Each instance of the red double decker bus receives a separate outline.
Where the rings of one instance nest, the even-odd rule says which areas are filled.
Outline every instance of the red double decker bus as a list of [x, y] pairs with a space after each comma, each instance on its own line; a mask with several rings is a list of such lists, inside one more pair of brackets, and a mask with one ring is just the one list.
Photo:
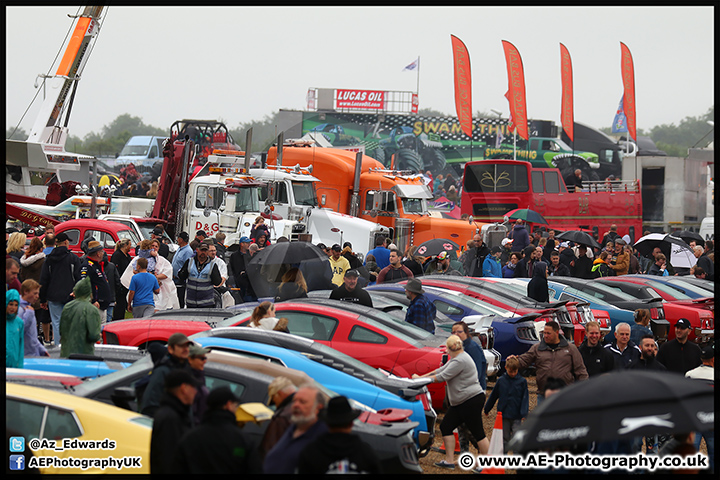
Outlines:
[[581, 190], [569, 191], [558, 169], [533, 167], [528, 161], [498, 160], [473, 161], [466, 163], [464, 171], [461, 212], [471, 215], [479, 222], [503, 222], [503, 215], [516, 208], [528, 208], [538, 212], [548, 221], [548, 228], [563, 231], [584, 229], [600, 240], [614, 223], [620, 236], [628, 234], [634, 242], [642, 235], [642, 197], [638, 180], [584, 182]]

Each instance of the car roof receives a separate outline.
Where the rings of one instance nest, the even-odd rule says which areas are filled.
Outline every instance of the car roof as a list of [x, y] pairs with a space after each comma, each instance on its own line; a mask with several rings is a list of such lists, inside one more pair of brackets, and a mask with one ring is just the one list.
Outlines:
[[117, 222], [93, 219], [71, 219], [60, 223], [55, 228], [56, 233], [60, 233], [60, 232], [73, 227], [105, 227], [106, 230], [132, 230], [128, 226]]
[[52, 405], [58, 407], [67, 409], [88, 411], [98, 415], [117, 420], [129, 420], [143, 415], [111, 405], [94, 400], [67, 393], [29, 386], [10, 383], [6, 383], [6, 398], [11, 397], [15, 397], [27, 400], [44, 405]]

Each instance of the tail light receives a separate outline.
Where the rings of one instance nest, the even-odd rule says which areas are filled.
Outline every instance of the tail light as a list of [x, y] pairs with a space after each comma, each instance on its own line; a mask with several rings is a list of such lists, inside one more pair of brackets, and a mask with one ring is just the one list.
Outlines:
[[402, 463], [413, 465], [419, 464], [419, 461], [415, 445], [412, 443], [406, 443], [401, 446], [401, 453], [400, 455]]
[[424, 411], [425, 410], [426, 411], [431, 409], [431, 398], [428, 390], [427, 392], [423, 393], [417, 395], [416, 398], [418, 400], [422, 403]]
[[651, 318], [656, 319], [661, 319], [660, 315], [659, 310], [658, 308], [650, 308], [650, 314]]
[[536, 341], [540, 339], [539, 338], [536, 331], [534, 327], [529, 327], [524, 326], [516, 328], [516, 333], [519, 338], [525, 340], [532, 340]]
[[481, 333], [477, 335], [483, 348], [484, 349], [488, 349], [488, 338], [486, 333]]

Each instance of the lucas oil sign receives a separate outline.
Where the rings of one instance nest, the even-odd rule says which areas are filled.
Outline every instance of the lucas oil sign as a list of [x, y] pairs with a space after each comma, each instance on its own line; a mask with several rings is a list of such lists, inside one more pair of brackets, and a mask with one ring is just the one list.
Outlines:
[[336, 109], [351, 108], [355, 109], [359, 108], [368, 109], [383, 109], [384, 107], [385, 91], [355, 90], [344, 90], [338, 89], [336, 92]]

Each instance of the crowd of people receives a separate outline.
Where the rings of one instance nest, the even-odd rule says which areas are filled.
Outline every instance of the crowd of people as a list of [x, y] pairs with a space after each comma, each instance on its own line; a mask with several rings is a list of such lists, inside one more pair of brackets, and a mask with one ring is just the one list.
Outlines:
[[[26, 247], [26, 235], [16, 231], [7, 238], [6, 281], [6, 367], [22, 367], [24, 356], [48, 355], [48, 346], [59, 346], [62, 358], [74, 353], [92, 354], [104, 323], [128, 317], [142, 318], [165, 309], [222, 307], [258, 300], [247, 270], [253, 256], [270, 245], [270, 233], [262, 217], [258, 217], [249, 236], [240, 238], [236, 246], [225, 246], [222, 232], [210, 238], [203, 229], [196, 232], [192, 242], [187, 232], [176, 234], [178, 249], [171, 255], [160, 224], [152, 232], [151, 238], [133, 246], [128, 239], [119, 240], [110, 259], [99, 241], [86, 237], [81, 258], [68, 248], [70, 237], [48, 228], [43, 239], [33, 238]], [[353, 465], [364, 471], [379, 472], [377, 461], [357, 439], [349, 437], [354, 412], [340, 400], [328, 403], [314, 387], [274, 386], [270, 398], [277, 406], [273, 441], [264, 441], [259, 455], [251, 449], [230, 416], [238, 401], [228, 389], [204, 390], [202, 367], [207, 351], [192, 344], [183, 334], [174, 334], [159, 357], [143, 391], [141, 412], [154, 417], [152, 472], [195, 471], [237, 471], [277, 473], [334, 471], [348, 466], [337, 464], [340, 449], [360, 456]], [[599, 323], [587, 322], [585, 340], [578, 348], [562, 336], [557, 321], [546, 322], [541, 340], [522, 355], [507, 357], [505, 372], [499, 379], [487, 399], [486, 360], [463, 321], [455, 324], [446, 343], [449, 362], [424, 377], [447, 384], [449, 407], [440, 426], [446, 455], [436, 466], [454, 469], [455, 428], [464, 451], [470, 442], [484, 455], [489, 444], [482, 427], [482, 412], [489, 413], [496, 403], [503, 412], [503, 435], [506, 443], [528, 414], [528, 383], [517, 373], [528, 367], [535, 366], [538, 404], [561, 387], [607, 372], [627, 369], [668, 370], [707, 380], [714, 367], [714, 347], [702, 349], [688, 340], [690, 323], [683, 318], [674, 325], [675, 338], [658, 348], [649, 327], [649, 312], [637, 310], [634, 325], [616, 324], [613, 341], [603, 345]], [[584, 279], [638, 273], [667, 276], [680, 273], [657, 248], [649, 258], [641, 256], [614, 226], [603, 237], [601, 250], [557, 240], [554, 231], [529, 233], [524, 222], [518, 219], [499, 246], [488, 247], [479, 234], [466, 242], [460, 253], [445, 250], [431, 256], [419, 255], [417, 246], [411, 244], [403, 253], [388, 239], [380, 237], [364, 258], [353, 252], [352, 244], [317, 245], [328, 257], [330, 299], [373, 306], [365, 286], [406, 280], [405, 293], [410, 302], [404, 320], [433, 333], [436, 308], [423, 294], [423, 275], [464, 275], [478, 277], [530, 278], [527, 295], [541, 302], [548, 302], [547, 279], [554, 276], [571, 276]], [[273, 302], [307, 297], [309, 280], [299, 267], [286, 269], [273, 301], [262, 302], [255, 307], [248, 327], [289, 332], [287, 318], [277, 318]], [[687, 273], [714, 280], [714, 244], [708, 240], [704, 246], [691, 245], [698, 262]], [[594, 453], [630, 453], [639, 451], [642, 439], [596, 445]], [[213, 440], [221, 432], [233, 441], [222, 446]], [[715, 447], [712, 432], [701, 432], [710, 449]], [[312, 447], [316, 455], [307, 459], [301, 452]], [[664, 442], [645, 441], [648, 451]], [[228, 448], [244, 450], [244, 455], [230, 455]], [[276, 243], [289, 241], [281, 236]]]

